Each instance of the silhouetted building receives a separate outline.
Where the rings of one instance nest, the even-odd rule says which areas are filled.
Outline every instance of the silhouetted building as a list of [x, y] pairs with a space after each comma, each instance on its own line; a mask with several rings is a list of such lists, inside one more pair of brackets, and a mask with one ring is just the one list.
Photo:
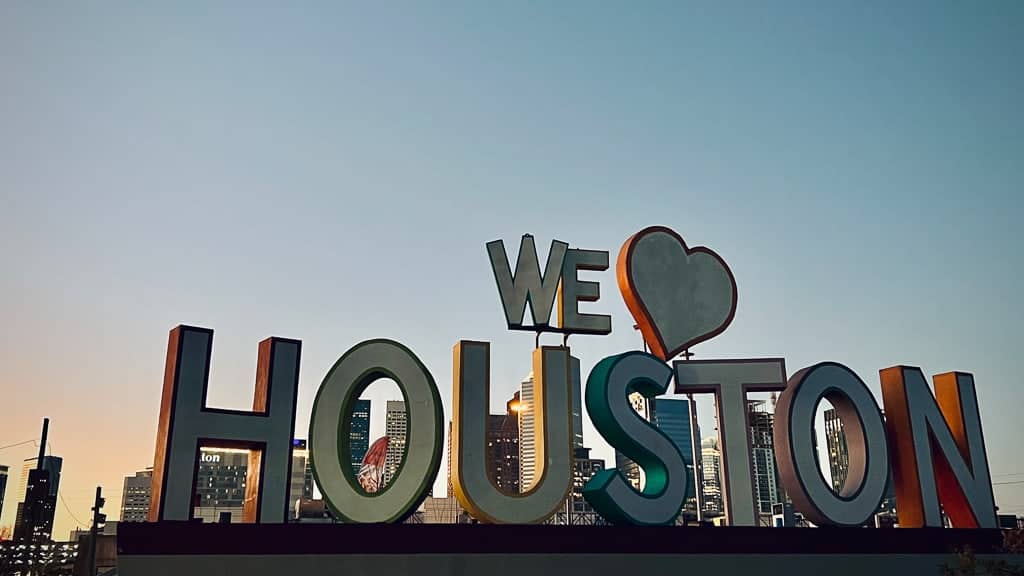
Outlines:
[[[96, 574], [100, 576], [116, 575], [118, 563], [117, 535], [105, 533], [97, 537], [95, 558]], [[91, 574], [91, 568], [89, 560], [89, 539], [81, 538], [76, 542], [69, 543], [78, 548], [82, 552], [71, 558], [74, 566], [72, 574], [74, 576]]]
[[124, 477], [120, 522], [144, 522], [148, 519], [151, 497], [151, 488], [153, 469], [148, 467], [146, 470], [140, 471], [133, 476]]
[[[521, 406], [519, 391], [506, 404], [506, 414], [488, 415], [486, 437], [488, 476], [499, 489], [511, 494], [520, 493], [520, 446], [519, 413]], [[449, 421], [448, 432], [448, 467], [447, 498], [454, 498], [454, 490], [452, 482], [452, 464], [453, 460], [452, 447], [453, 425]]]
[[35, 468], [28, 470], [26, 481], [25, 498], [19, 506], [14, 533], [14, 540], [42, 544], [51, 542], [54, 517], [59, 492], [60, 472], [63, 461], [58, 457], [45, 455], [47, 444], [49, 419], [44, 419], [40, 449]]
[[[38, 457], [24, 459], [16, 493], [21, 499], [16, 509], [16, 519], [15, 526], [21, 522], [21, 518], [24, 501], [24, 497], [27, 492], [29, 473], [38, 467]], [[53, 456], [45, 456], [43, 467], [49, 471], [51, 476], [59, 479], [62, 469], [62, 458]]]
[[9, 467], [5, 465], [0, 465], [0, 517], [2, 517], [4, 498], [5, 493], [8, 479], [8, 475]]
[[487, 429], [488, 473], [497, 487], [508, 493], [520, 493], [520, 465], [519, 461], [520, 453], [520, 436], [518, 422], [519, 415], [518, 411], [521, 405], [518, 392], [506, 404], [506, 413], [502, 415], [489, 415]]

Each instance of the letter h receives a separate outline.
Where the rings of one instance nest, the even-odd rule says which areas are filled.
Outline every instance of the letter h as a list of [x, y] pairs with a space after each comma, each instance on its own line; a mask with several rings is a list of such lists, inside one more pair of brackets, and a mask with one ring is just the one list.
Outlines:
[[149, 521], [191, 520], [196, 503], [196, 483], [201, 447], [250, 449], [242, 522], [280, 523], [285, 521], [287, 511], [292, 447], [301, 347], [301, 341], [273, 337], [260, 341], [253, 411], [244, 411], [210, 408], [206, 406], [214, 330], [180, 325], [170, 331], [155, 454]]

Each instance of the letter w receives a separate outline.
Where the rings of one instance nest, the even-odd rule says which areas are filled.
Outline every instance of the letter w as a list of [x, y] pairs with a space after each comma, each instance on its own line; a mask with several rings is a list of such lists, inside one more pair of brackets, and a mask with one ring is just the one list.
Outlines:
[[526, 303], [529, 302], [534, 324], [539, 327], [548, 326], [561, 275], [562, 265], [569, 244], [555, 240], [552, 241], [544, 274], [540, 272], [533, 236], [526, 234], [522, 238], [514, 277], [504, 247], [503, 241], [497, 240], [487, 243], [488, 252], [509, 328], [518, 328], [522, 326]]

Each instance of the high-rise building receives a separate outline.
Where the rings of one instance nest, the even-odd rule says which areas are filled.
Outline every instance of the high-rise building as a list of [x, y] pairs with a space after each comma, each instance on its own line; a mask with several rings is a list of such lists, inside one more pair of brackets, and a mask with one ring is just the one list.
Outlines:
[[[16, 514], [15, 527], [21, 524], [24, 507], [24, 499], [27, 492], [29, 473], [38, 467], [38, 457], [24, 459], [16, 492], [21, 498], [16, 508]], [[62, 458], [51, 456], [44, 456], [44, 468], [50, 472], [51, 477], [59, 478], [62, 467]]]
[[[23, 494], [27, 491], [28, 483], [29, 473], [38, 467], [38, 457], [24, 459], [19, 480], [18, 491], [19, 494]], [[44, 456], [44, 462], [43, 467], [50, 472], [51, 476], [59, 478], [62, 470], [62, 458], [54, 456]]]
[[519, 411], [521, 404], [518, 391], [506, 404], [506, 413], [501, 415], [488, 415], [487, 431], [488, 473], [494, 483], [499, 489], [509, 493], [520, 493], [520, 452]]
[[[525, 492], [532, 488], [537, 479], [536, 474], [536, 424], [534, 377], [532, 371], [520, 382], [518, 419], [519, 441], [519, 491]], [[579, 359], [571, 356], [571, 395], [573, 436], [572, 440], [574, 449], [583, 447], [583, 402]]]
[[369, 447], [371, 401], [367, 399], [356, 400], [352, 415], [351, 425], [349, 433], [350, 439], [351, 461], [353, 474], [358, 474], [364, 457]]
[[402, 463], [406, 448], [407, 420], [406, 406], [404, 401], [386, 401], [386, 434], [389, 439], [389, 443], [386, 455], [383, 477], [384, 486], [388, 485]]
[[7, 485], [9, 467], [6, 465], [0, 465], [0, 517], [2, 517], [3, 505], [4, 501], [4, 497]]
[[573, 449], [584, 448], [583, 433], [583, 405], [580, 362], [578, 358], [570, 357], [572, 380], [571, 386], [572, 400], [573, 434]]
[[518, 412], [519, 450], [519, 486], [520, 492], [525, 492], [532, 488], [535, 482], [536, 460], [534, 386], [533, 373], [531, 372], [520, 384], [520, 408]]
[[453, 425], [452, 421], [448, 421], [447, 446], [447, 487], [446, 498], [455, 498], [453, 482], [452, 480], [453, 460], [452, 448], [453, 446]]
[[583, 488], [590, 479], [599, 472], [605, 469], [605, 460], [590, 458], [590, 448], [582, 447], [576, 447], [574, 453], [573, 487], [569, 494], [568, 507], [571, 512], [568, 522], [575, 524], [595, 524], [598, 516], [583, 496]]
[[[520, 493], [520, 446], [519, 413], [522, 405], [519, 390], [506, 404], [506, 414], [488, 415], [486, 440], [488, 475], [494, 485], [501, 490], [511, 494]], [[448, 436], [448, 472], [447, 493], [449, 498], [455, 497], [452, 481], [452, 442], [453, 426], [449, 421]]]
[[653, 401], [654, 408], [653, 412], [655, 425], [670, 438], [680, 452], [686, 465], [689, 476], [687, 495], [687, 499], [694, 498], [696, 494], [694, 456], [694, 438], [700, 435], [693, 434], [689, 401], [685, 399], [659, 398]]
[[28, 468], [30, 462], [26, 460], [24, 501], [19, 504], [13, 539], [24, 542], [47, 543], [51, 541], [54, 517], [58, 497], [62, 459], [58, 457], [46, 455], [49, 419], [44, 419], [39, 454], [35, 460], [35, 468]]
[[313, 496], [313, 481], [311, 465], [306, 440], [302, 439], [294, 439], [292, 443], [292, 454], [291, 473], [288, 504], [289, 518], [294, 517], [293, 513], [299, 500], [311, 500]]
[[[837, 493], [841, 492], [849, 472], [849, 452], [844, 428], [841, 420], [834, 409], [827, 409], [824, 413], [826, 443], [828, 451], [830, 473], [831, 473], [833, 490]], [[878, 512], [884, 514], [895, 514], [896, 510], [895, 491], [890, 468], [884, 496]], [[884, 412], [881, 413], [884, 419]]]
[[120, 522], [144, 522], [148, 520], [151, 497], [151, 488], [153, 469], [149, 467], [145, 470], [136, 472], [134, 476], [128, 476], [124, 478]]
[[37, 457], [24, 459], [22, 466], [18, 484], [16, 491], [17, 497], [19, 498], [16, 510], [16, 517], [15, 526], [21, 523], [21, 517], [23, 509], [24, 498], [26, 493], [29, 472], [37, 467], [38, 461]]
[[845, 435], [842, 424], [837, 412], [833, 407], [824, 411], [825, 435], [833, 490], [837, 493], [841, 493], [849, 468], [849, 455]]
[[758, 511], [762, 516], [770, 517], [774, 510], [774, 504], [784, 501], [775, 460], [773, 435], [774, 421], [774, 414], [769, 410], [766, 402], [762, 400], [748, 400], [749, 437], [751, 444], [751, 460], [754, 492]]
[[[244, 507], [250, 452], [244, 449], [204, 447], [200, 449], [193, 516], [206, 522], [217, 522], [224, 513], [229, 514], [232, 521], [241, 520]], [[123, 522], [147, 521], [151, 491], [152, 468], [125, 478], [121, 518]], [[289, 519], [293, 516], [296, 501], [311, 500], [313, 493], [313, 478], [305, 440], [295, 439], [292, 445], [292, 469], [289, 487]]]
[[703, 511], [710, 516], [719, 516], [724, 513], [722, 481], [722, 456], [719, 446], [718, 437], [709, 437], [703, 440], [701, 453], [702, 461]]
[[199, 518], [206, 522], [218, 522], [222, 513], [228, 513], [232, 520], [240, 520], [243, 513], [250, 452], [244, 449], [218, 448], [203, 447], [200, 451], [200, 458], [195, 490], [194, 517]]
[[[638, 490], [642, 490], [644, 483], [644, 475], [643, 471], [637, 464], [622, 453], [616, 449], [615, 455], [616, 461], [616, 467], [632, 487]], [[634, 410], [645, 420], [652, 421], [654, 417], [654, 404], [650, 402], [642, 395], [636, 392], [629, 394], [629, 401]]]

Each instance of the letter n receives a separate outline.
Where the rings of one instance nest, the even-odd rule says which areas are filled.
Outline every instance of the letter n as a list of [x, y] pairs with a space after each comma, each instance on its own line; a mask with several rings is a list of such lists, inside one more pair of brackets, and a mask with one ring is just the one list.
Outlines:
[[945, 511], [954, 527], [967, 528], [996, 528], [996, 519], [990, 472], [987, 460], [973, 376], [959, 371], [934, 376], [935, 396], [929, 391], [925, 377], [919, 368], [898, 366], [880, 371], [899, 523], [901, 527], [942, 527], [941, 510]]
[[253, 411], [214, 409], [206, 406], [213, 337], [213, 330], [180, 325], [170, 332], [156, 444], [149, 522], [192, 519], [195, 502], [195, 489], [200, 447], [238, 448], [250, 450], [242, 522], [279, 523], [285, 522], [289, 487], [292, 437], [294, 426], [301, 346], [299, 341], [272, 337], [260, 342]]

